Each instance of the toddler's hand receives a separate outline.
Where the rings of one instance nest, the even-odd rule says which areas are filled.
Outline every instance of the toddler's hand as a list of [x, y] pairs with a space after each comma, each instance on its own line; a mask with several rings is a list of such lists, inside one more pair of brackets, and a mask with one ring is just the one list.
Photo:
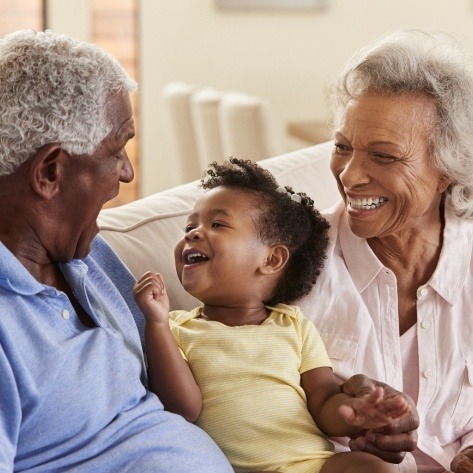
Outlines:
[[382, 387], [376, 387], [371, 393], [361, 398], [349, 399], [347, 404], [341, 405], [338, 411], [347, 424], [357, 426], [363, 429], [374, 429], [386, 426], [392, 421], [401, 417], [410, 411], [410, 407], [406, 399], [402, 395], [386, 398], [383, 397], [384, 391]]
[[146, 272], [137, 282], [133, 289], [133, 295], [138, 305], [142, 311], [147, 322], [167, 322], [169, 317], [169, 300], [167, 295], [163, 278], [159, 273]]

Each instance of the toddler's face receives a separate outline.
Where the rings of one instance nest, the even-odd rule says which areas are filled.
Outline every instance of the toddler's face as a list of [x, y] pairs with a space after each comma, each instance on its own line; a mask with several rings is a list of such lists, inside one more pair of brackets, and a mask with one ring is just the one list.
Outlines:
[[244, 298], [251, 297], [258, 285], [258, 268], [265, 263], [269, 247], [261, 242], [255, 224], [260, 211], [255, 205], [255, 196], [234, 188], [218, 187], [206, 192], [197, 202], [187, 221], [184, 237], [178, 242], [175, 251], [175, 259], [177, 274], [185, 289], [191, 294], [206, 304], [231, 306], [233, 304], [240, 306]]

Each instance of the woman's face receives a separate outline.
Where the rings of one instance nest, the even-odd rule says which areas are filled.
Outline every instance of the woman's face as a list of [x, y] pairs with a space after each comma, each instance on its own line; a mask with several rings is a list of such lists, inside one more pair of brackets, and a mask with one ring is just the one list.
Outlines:
[[394, 96], [368, 93], [349, 102], [335, 136], [335, 147], [332, 154], [331, 167], [346, 206], [350, 228], [358, 236], [364, 238], [380, 237], [399, 234], [405, 230], [419, 229], [432, 219], [439, 220], [439, 210], [442, 192], [448, 187], [450, 181], [438, 171], [432, 163], [429, 144], [435, 117], [435, 105], [433, 99], [427, 95], [406, 93]]

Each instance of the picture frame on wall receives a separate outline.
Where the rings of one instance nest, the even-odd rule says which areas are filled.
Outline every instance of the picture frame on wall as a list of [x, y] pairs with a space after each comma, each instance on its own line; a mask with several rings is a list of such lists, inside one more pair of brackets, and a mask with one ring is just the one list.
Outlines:
[[216, 9], [229, 10], [291, 10], [295, 11], [297, 10], [302, 11], [319, 10], [327, 7], [329, 0], [215, 0]]

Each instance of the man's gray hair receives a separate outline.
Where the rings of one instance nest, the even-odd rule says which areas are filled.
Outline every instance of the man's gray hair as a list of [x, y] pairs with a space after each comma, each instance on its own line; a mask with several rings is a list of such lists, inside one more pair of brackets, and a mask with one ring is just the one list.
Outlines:
[[105, 102], [111, 93], [130, 92], [137, 90], [137, 83], [130, 78], [115, 58], [94, 45], [50, 32], [19, 31], [0, 38], [0, 176], [11, 174], [24, 162], [33, 156], [44, 144], [60, 142], [64, 150], [71, 154], [92, 154], [111, 130], [106, 114]]
[[456, 40], [448, 34], [438, 32], [432, 33], [416, 30], [406, 30], [389, 34], [371, 45], [360, 50], [348, 61], [336, 85], [332, 98], [335, 126], [339, 125], [345, 108], [350, 100], [370, 91], [391, 95], [406, 93], [425, 93], [434, 98], [436, 109], [436, 121], [431, 132], [431, 157], [433, 162], [441, 172], [453, 180], [449, 189], [454, 207], [458, 215], [473, 219], [473, 74], [468, 59]]

